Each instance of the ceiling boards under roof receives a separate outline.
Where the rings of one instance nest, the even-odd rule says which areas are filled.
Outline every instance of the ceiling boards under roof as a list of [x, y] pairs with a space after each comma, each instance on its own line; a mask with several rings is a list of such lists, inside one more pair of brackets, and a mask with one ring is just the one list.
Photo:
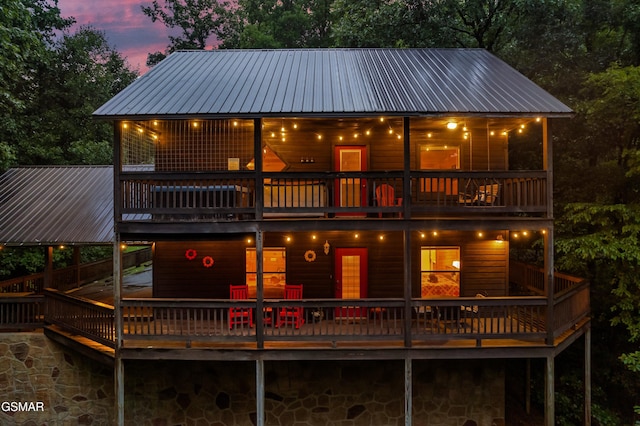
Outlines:
[[512, 116], [517, 115], [558, 117], [572, 115], [572, 110], [497, 57], [482, 49], [301, 49], [297, 50], [238, 50], [182, 51], [174, 53], [94, 112], [97, 118], [169, 118], [231, 116], [359, 116], [377, 114], [402, 115], [479, 115]]

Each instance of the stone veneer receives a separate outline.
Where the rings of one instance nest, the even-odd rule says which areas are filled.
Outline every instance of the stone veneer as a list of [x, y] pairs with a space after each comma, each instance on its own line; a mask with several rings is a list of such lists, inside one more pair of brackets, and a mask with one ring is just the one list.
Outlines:
[[[32, 426], [47, 425], [112, 425], [114, 420], [113, 412], [114, 398], [113, 372], [111, 368], [103, 366], [57, 344], [46, 337], [40, 331], [27, 333], [4, 333], [0, 334], [0, 420], [0, 424]], [[6, 402], [43, 403], [44, 411], [7, 411]]]
[[[265, 408], [267, 425], [332, 425], [404, 425], [404, 361], [291, 361], [293, 362], [265, 362]], [[0, 424], [42, 425], [111, 425], [115, 419], [112, 370], [87, 359], [49, 340], [40, 333], [0, 334], [0, 393], [5, 401], [44, 402], [45, 412], [0, 413]], [[125, 361], [125, 416], [127, 425], [143, 426], [204, 425], [254, 425], [256, 420], [255, 379], [255, 362]], [[505, 376], [503, 362], [472, 360], [442, 361], [421, 360], [413, 362], [413, 426], [504, 426]]]

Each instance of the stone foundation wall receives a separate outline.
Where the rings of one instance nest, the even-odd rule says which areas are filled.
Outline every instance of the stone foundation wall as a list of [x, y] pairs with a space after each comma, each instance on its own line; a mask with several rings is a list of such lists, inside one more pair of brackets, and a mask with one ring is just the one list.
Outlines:
[[[0, 333], [0, 425], [11, 425], [38, 426], [43, 424], [50, 425], [113, 425], [114, 419], [113, 413], [114, 399], [113, 371], [60, 346], [39, 332], [31, 333]], [[27, 403], [26, 407], [15, 406], [16, 403]]]
[[[293, 362], [265, 362], [265, 402], [266, 424], [271, 426], [310, 425], [343, 426], [404, 425], [404, 361], [297, 361]], [[126, 418], [131, 424], [157, 426], [182, 425], [254, 425], [256, 416], [255, 385], [255, 362], [149, 362], [125, 362], [126, 386]], [[413, 361], [413, 426], [504, 426], [505, 406], [505, 375], [502, 361], [461, 360], [457, 361]]]
[[[296, 361], [296, 362], [265, 362], [265, 408], [267, 425], [342, 425], [346, 426], [371, 425], [404, 425], [404, 361]], [[0, 410], [0, 425], [113, 425], [114, 417], [113, 371], [83, 357], [49, 340], [40, 333], [0, 334], [0, 391], [3, 401], [42, 402], [45, 410], [20, 412]], [[255, 377], [255, 362], [126, 361], [125, 366], [125, 416], [127, 425], [143, 426], [204, 425], [254, 425], [256, 420]], [[413, 361], [413, 424], [417, 426], [503, 426], [505, 409], [505, 374], [503, 362], [481, 360], [435, 361]]]

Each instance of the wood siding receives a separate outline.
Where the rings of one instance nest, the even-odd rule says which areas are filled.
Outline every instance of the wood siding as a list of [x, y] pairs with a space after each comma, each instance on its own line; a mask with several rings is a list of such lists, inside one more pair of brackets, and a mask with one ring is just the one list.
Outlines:
[[489, 296], [508, 296], [508, 242], [498, 242], [491, 238], [479, 238], [473, 233], [449, 232], [442, 232], [435, 236], [426, 232], [423, 239], [419, 238], [412, 240], [412, 297], [420, 297], [420, 247], [460, 247], [460, 297], [472, 297], [479, 293]]
[[[287, 257], [287, 282], [291, 284], [304, 284], [304, 298], [335, 298], [334, 253], [336, 248], [366, 247], [368, 251], [368, 298], [403, 298], [403, 237], [401, 232], [361, 232], [356, 239], [356, 232], [332, 232], [317, 233], [315, 241], [310, 233], [295, 233], [291, 234], [271, 233], [264, 235], [264, 247], [286, 247]], [[154, 273], [154, 297], [228, 298], [228, 285], [245, 283], [245, 250], [249, 246], [244, 238], [232, 240], [202, 242], [157, 242], [155, 246]], [[500, 243], [492, 239], [479, 239], [472, 233], [445, 232], [436, 237], [412, 238], [412, 297], [420, 297], [420, 246], [459, 246], [461, 250], [461, 296], [474, 296], [479, 293], [495, 296], [508, 296], [508, 242]], [[203, 264], [203, 256], [210, 256], [214, 261], [214, 265], [207, 269]], [[184, 254], [189, 248], [197, 252], [196, 259], [188, 260]], [[316, 253], [314, 262], [307, 261], [304, 254], [310, 250]], [[325, 256], [323, 246], [326, 240], [330, 245], [329, 254]], [[291, 236], [291, 242], [285, 242], [286, 236]]]

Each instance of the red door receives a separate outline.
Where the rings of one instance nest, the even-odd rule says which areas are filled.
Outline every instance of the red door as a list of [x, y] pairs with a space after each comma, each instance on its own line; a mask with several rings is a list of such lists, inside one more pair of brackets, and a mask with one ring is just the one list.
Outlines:
[[[359, 177], [336, 178], [335, 189], [335, 196], [334, 205], [340, 207], [359, 207], [368, 205], [366, 187], [366, 180]], [[367, 170], [367, 154], [365, 146], [336, 146], [334, 162], [335, 170], [339, 172], [358, 172]], [[354, 212], [356, 213], [343, 213], [337, 215], [339, 216], [364, 216], [365, 213]]]
[[[339, 299], [362, 299], [367, 297], [368, 281], [368, 255], [367, 248], [335, 248], [335, 297]], [[358, 317], [366, 317], [366, 308], [361, 308], [357, 306], [351, 307], [336, 308], [336, 318], [343, 317], [351, 318]]]

